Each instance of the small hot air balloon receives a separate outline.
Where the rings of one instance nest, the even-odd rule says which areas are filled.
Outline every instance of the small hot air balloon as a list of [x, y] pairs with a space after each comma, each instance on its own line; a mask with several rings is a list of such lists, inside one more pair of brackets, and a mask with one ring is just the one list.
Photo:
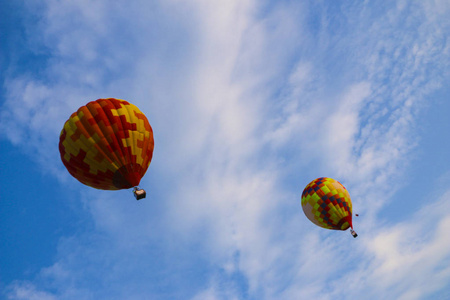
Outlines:
[[79, 108], [65, 123], [60, 135], [59, 149], [62, 161], [71, 175], [84, 184], [97, 189], [108, 190], [116, 190], [134, 188], [133, 192], [137, 200], [145, 198], [145, 191], [137, 187], [150, 164], [152, 158], [154, 146], [153, 131], [145, 115], [134, 105], [124, 100], [110, 98], [95, 100]]
[[331, 178], [323, 177], [314, 180], [307, 185], [303, 191], [301, 201], [303, 210], [305, 214], [310, 221], [318, 226], [329, 229], [346, 231], [349, 227], [352, 235], [356, 238], [357, 234], [353, 229], [352, 222], [352, 205], [350, 196], [346, 188], [339, 182]]

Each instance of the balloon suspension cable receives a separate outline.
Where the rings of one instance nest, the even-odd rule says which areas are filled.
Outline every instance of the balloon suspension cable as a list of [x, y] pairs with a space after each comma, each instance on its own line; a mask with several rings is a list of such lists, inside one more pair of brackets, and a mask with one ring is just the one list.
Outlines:
[[139, 187], [134, 187], [133, 189], [133, 193], [136, 199], [137, 200], [138, 200], [142, 199], [146, 197], [146, 193], [144, 189], [140, 189]]

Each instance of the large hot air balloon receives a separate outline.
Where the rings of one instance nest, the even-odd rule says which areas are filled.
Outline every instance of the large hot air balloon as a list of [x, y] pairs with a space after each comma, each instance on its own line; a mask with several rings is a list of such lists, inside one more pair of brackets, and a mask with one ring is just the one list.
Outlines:
[[138, 200], [145, 197], [145, 191], [137, 187], [149, 166], [151, 161], [154, 147], [153, 131], [145, 115], [134, 105], [124, 100], [110, 98], [93, 101], [79, 108], [77, 112], [73, 113], [65, 123], [60, 135], [59, 149], [62, 161], [70, 174], [82, 183], [91, 187], [104, 190], [114, 190], [134, 188], [133, 192]]
[[303, 191], [301, 201], [303, 210], [305, 214], [310, 221], [318, 226], [328, 229], [339, 230], [347, 230], [349, 227], [353, 236], [356, 237], [357, 235], [352, 226], [352, 205], [349, 193], [343, 185], [334, 179], [325, 177], [321, 177], [314, 180], [307, 185]]

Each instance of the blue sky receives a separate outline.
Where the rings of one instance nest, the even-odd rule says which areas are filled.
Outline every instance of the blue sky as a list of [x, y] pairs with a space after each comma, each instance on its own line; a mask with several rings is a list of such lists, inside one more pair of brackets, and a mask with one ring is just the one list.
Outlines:
[[[2, 299], [383, 299], [448, 299], [450, 295], [450, 165], [449, 161], [450, 103], [450, 3], [444, 0], [422, 1], [275, 1], [230, 0], [224, 1], [107, 1], [103, 0], [51, 1], [0, 1], [0, 65], [2, 77], [0, 116], [1, 161], [0, 260], [0, 294]], [[58, 149], [59, 133], [68, 116], [89, 101], [109, 97], [127, 99], [147, 115], [155, 135], [154, 159], [140, 185], [148, 191], [145, 201], [135, 201], [130, 191], [100, 191], [84, 186], [69, 175], [60, 160]], [[355, 239], [347, 232], [328, 231], [315, 226], [302, 214], [300, 195], [307, 183], [320, 176], [334, 177], [348, 187], [357, 217], [353, 222], [359, 238]]]

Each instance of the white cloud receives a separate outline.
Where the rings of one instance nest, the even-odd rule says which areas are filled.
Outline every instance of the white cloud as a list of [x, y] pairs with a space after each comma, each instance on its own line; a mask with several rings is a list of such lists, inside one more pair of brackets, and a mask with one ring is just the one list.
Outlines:
[[[374, 232], [374, 239], [364, 239], [364, 261], [358, 262], [355, 271], [344, 276], [339, 284], [349, 287], [348, 296], [356, 299], [365, 295], [370, 298], [425, 299], [437, 291], [446, 289], [450, 276], [450, 252], [449, 241], [447, 232], [450, 228], [450, 192], [448, 191], [436, 201], [425, 206], [409, 220], [387, 227], [383, 226]], [[335, 286], [335, 293], [342, 295], [340, 287]], [[354, 258], [359, 260], [359, 255]]]
[[[392, 291], [399, 297], [419, 298], [444, 288], [449, 273], [433, 257], [448, 260], [449, 248], [437, 235], [423, 241], [418, 234], [421, 218], [392, 226], [390, 231], [377, 229], [378, 214], [395, 190], [386, 188], [387, 182], [398, 182], [416, 140], [411, 130], [425, 96], [443, 83], [443, 69], [450, 64], [439, 46], [445, 38], [445, 31], [433, 32], [437, 21], [431, 19], [424, 25], [417, 25], [413, 18], [425, 19], [415, 6], [386, 7], [386, 14], [377, 14], [361, 3], [340, 14], [321, 7], [318, 24], [310, 25], [311, 5], [273, 4], [274, 8], [266, 12], [254, 1], [134, 3], [125, 5], [121, 0], [110, 6], [104, 1], [63, 2], [47, 1], [38, 33], [52, 56], [42, 79], [23, 76], [7, 80], [8, 98], [2, 110], [2, 128], [15, 124], [5, 135], [16, 145], [35, 149], [43, 165], [62, 171], [55, 161], [60, 124], [79, 106], [95, 98], [114, 96], [134, 102], [147, 114], [155, 132], [155, 157], [143, 184], [149, 186], [149, 201], [132, 205], [124, 200], [129, 193], [86, 192], [81, 196], [92, 217], [94, 231], [61, 240], [55, 264], [42, 270], [35, 284], [18, 283], [10, 297], [19, 299], [19, 290], [51, 298], [44, 290], [52, 290], [61, 299], [123, 298], [144, 299], [150, 294], [157, 299], [183, 296], [195, 299], [288, 298], [308, 297], [318, 299], [345, 298], [349, 285], [355, 296], [370, 289], [374, 295], [380, 286]], [[360, 221], [361, 237], [355, 241], [347, 233], [318, 231], [303, 218], [299, 202], [302, 183], [323, 175], [341, 178], [350, 189], [357, 208], [368, 215]], [[424, 223], [422, 228], [432, 228], [441, 234], [449, 227], [448, 215], [438, 215], [439, 222]], [[416, 267], [424, 274], [406, 281], [419, 287], [413, 290], [401, 280]], [[333, 31], [334, 22], [342, 22], [339, 32]], [[438, 271], [437, 282], [425, 281]], [[361, 261], [355, 262], [350, 251]]]
[[21, 283], [16, 283], [9, 286], [7, 293], [7, 299], [22, 300], [56, 300], [57, 298], [50, 293], [44, 291], [40, 291], [32, 284], [28, 282], [23, 282]]

